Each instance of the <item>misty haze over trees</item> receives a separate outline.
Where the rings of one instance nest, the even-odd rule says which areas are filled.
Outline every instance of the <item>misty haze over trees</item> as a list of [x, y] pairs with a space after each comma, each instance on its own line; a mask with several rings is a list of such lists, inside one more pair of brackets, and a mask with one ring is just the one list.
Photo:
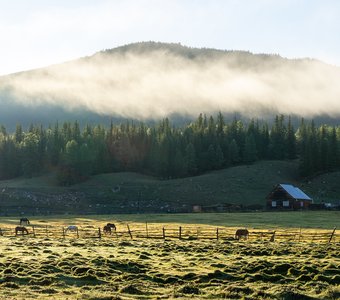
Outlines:
[[328, 65], [314, 59], [286, 59], [278, 55], [254, 54], [244, 51], [224, 51], [220, 50], [191, 48], [176, 44], [141, 42], [103, 51], [88, 57], [40, 69], [0, 77], [0, 123], [5, 125], [9, 131], [14, 131], [17, 122], [26, 128], [30, 123], [47, 125], [52, 122], [78, 121], [82, 124], [88, 123], [109, 125], [112, 117], [120, 121], [126, 119], [141, 120], [145, 122], [149, 120], [158, 121], [175, 115], [191, 121], [202, 112], [212, 116], [220, 111], [226, 116], [236, 112], [245, 119], [257, 118], [271, 120], [273, 115], [282, 114], [302, 117], [316, 120], [320, 115], [337, 119], [340, 115], [340, 88], [339, 84], [340, 68]]
[[325, 171], [340, 169], [340, 127], [322, 125], [317, 127], [313, 121], [309, 122], [302, 120], [297, 130], [293, 126], [290, 117], [276, 116], [270, 127], [267, 122], [252, 120], [246, 124], [240, 120], [235, 119], [229, 123], [224, 122], [224, 116], [220, 113], [216, 116], [199, 115], [197, 119], [186, 126], [174, 127], [167, 118], [153, 126], [128, 121], [119, 125], [112, 124], [107, 128], [101, 125], [86, 125], [82, 130], [78, 122], [57, 124], [47, 127], [31, 125], [26, 132], [19, 123], [14, 134], [8, 134], [4, 126], [0, 126], [0, 179], [8, 179], [24, 175], [29, 177], [53, 170], [57, 172], [57, 178], [60, 185], [70, 185], [84, 180], [93, 174], [124, 171], [133, 171], [156, 176], [165, 179], [197, 175], [207, 171], [220, 169], [240, 164], [250, 164], [258, 160], [273, 159], [278, 160], [299, 159], [301, 176], [306, 176]]

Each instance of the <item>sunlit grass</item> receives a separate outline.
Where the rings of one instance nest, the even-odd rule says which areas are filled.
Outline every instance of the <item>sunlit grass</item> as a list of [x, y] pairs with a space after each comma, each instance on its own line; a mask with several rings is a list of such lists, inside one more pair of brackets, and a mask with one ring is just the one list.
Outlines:
[[[295, 237], [291, 240], [285, 237], [269, 243], [269, 236], [262, 237], [251, 235], [248, 240], [235, 241], [231, 236], [218, 239], [193, 239], [197, 226], [214, 234], [217, 225], [227, 232], [234, 232], [235, 227], [221, 227], [223, 217], [229, 216], [228, 222], [223, 224], [230, 224], [232, 218], [240, 218], [239, 222], [244, 223], [241, 214], [223, 214], [214, 216], [210, 225], [204, 215], [188, 215], [185, 223], [181, 223], [182, 215], [160, 215], [148, 224], [150, 233], [154, 230], [159, 233], [159, 238], [140, 238], [135, 230], [146, 231], [145, 222], [149, 216], [142, 215], [57, 217], [46, 218], [36, 217], [31, 219], [32, 224], [36, 226], [37, 236], [14, 236], [10, 231], [0, 238], [0, 298], [15, 299], [147, 299], [166, 298], [231, 299], [303, 299], [309, 297], [317, 299], [337, 299], [340, 295], [339, 283], [340, 245], [337, 237], [330, 244], [326, 239], [301, 241]], [[95, 234], [100, 226], [111, 220], [117, 224], [117, 231], [127, 233], [127, 223], [133, 232], [133, 240], [128, 234], [122, 235], [102, 236], [101, 240]], [[77, 224], [80, 229], [80, 239], [71, 233], [62, 239], [60, 228], [69, 224]], [[0, 218], [0, 227], [12, 228], [18, 224], [18, 218]], [[318, 229], [319, 224], [314, 228], [304, 228], [301, 234], [326, 232], [329, 236], [330, 229]], [[174, 230], [174, 236], [163, 239], [161, 235], [163, 227]], [[179, 226], [183, 227], [183, 233], [193, 230], [181, 240], [176, 236]], [[299, 228], [282, 228], [282, 232], [292, 232]], [[44, 226], [51, 226], [49, 236], [45, 235]], [[93, 232], [93, 236], [88, 237], [83, 236], [85, 231]], [[252, 233], [262, 229], [249, 228]], [[197, 217], [202, 217], [202, 221], [198, 223]], [[330, 212], [328, 219], [333, 218]], [[255, 224], [260, 225], [258, 218]], [[261, 219], [266, 220], [267, 215]]]
[[[194, 224], [203, 224], [217, 226], [238, 227], [236, 226], [259, 228], [319, 228], [328, 229], [336, 227], [340, 229], [340, 211], [290, 211], [288, 212], [261, 212], [239, 213], [210, 213], [176, 214], [130, 214], [108, 215], [97, 215], [77, 216], [71, 215], [49, 216], [34, 216], [29, 218], [35, 222], [57, 224], [69, 224], [73, 223], [82, 224], [86, 223], [96, 225], [100, 225], [106, 222], [115, 221], [128, 223], [135, 222], [142, 223], [140, 222], [160, 223], [165, 224], [169, 223]], [[19, 217], [0, 217], [0, 223], [9, 224], [14, 224], [18, 223]]]
[[19, 299], [54, 297], [58, 299], [74, 298], [79, 297], [93, 299], [107, 299], [119, 296], [123, 299], [145, 299], [161, 297], [167, 298], [180, 297], [217, 298], [240, 298], [253, 299], [270, 298], [287, 299], [288, 291], [300, 297], [327, 297], [335, 299], [340, 292], [338, 287], [340, 278], [338, 271], [340, 253], [338, 244], [333, 243], [329, 245], [305, 243], [277, 243], [222, 241], [213, 242], [201, 240], [192, 241], [168, 240], [99, 240], [11, 238], [1, 238], [0, 272], [0, 296]]

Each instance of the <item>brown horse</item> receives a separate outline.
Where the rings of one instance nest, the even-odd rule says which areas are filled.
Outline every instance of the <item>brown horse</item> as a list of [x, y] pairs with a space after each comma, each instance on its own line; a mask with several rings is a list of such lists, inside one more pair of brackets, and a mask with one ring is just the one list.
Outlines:
[[103, 227], [103, 232], [106, 234], [111, 234], [113, 229], [115, 232], [116, 230], [116, 228], [115, 224], [111, 223], [106, 223], [108, 224]]
[[20, 226], [17, 226], [15, 229], [15, 235], [17, 236], [20, 231], [22, 236], [23, 235], [25, 234], [27, 235], [29, 234], [28, 230], [24, 227]]
[[235, 239], [240, 240], [242, 237], [247, 240], [249, 235], [249, 231], [246, 229], [237, 229], [235, 235]]

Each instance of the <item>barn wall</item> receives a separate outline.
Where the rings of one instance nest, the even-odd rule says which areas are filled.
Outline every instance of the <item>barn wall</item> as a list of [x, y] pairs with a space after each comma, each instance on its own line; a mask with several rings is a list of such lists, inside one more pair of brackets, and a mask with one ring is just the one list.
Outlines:
[[[308, 208], [311, 202], [312, 201], [304, 200], [298, 200], [294, 202], [294, 209], [304, 209]], [[303, 205], [300, 204], [303, 203]]]
[[[294, 207], [294, 203], [292, 199], [280, 199], [270, 198], [272, 199], [267, 199], [267, 207], [273, 209], [290, 209]], [[273, 207], [272, 205], [272, 201], [276, 201], [276, 207]], [[288, 206], [284, 206], [284, 202], [288, 201]]]

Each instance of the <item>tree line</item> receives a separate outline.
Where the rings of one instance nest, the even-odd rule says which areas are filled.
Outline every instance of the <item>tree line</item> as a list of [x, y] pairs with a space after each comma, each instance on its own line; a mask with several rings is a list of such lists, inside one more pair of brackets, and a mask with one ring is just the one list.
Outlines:
[[237, 119], [227, 123], [220, 112], [215, 116], [199, 115], [197, 119], [185, 126], [175, 127], [167, 117], [153, 126], [142, 122], [127, 121], [118, 125], [112, 124], [108, 126], [87, 124], [82, 129], [78, 122], [65, 122], [61, 125], [57, 123], [46, 128], [41, 125], [30, 125], [26, 132], [18, 123], [14, 133], [7, 133], [5, 126], [0, 126], [0, 179], [8, 179], [20, 176], [34, 176], [46, 171], [56, 170], [59, 185], [70, 185], [85, 180], [92, 175], [111, 172], [132, 171], [151, 175], [166, 179], [198, 175], [207, 171], [220, 169], [241, 164], [250, 164], [258, 160], [272, 159], [274, 160], [299, 159], [301, 176], [308, 176], [320, 172], [340, 169], [340, 127], [325, 125], [316, 126], [314, 122], [302, 120], [296, 130], [293, 125], [290, 116], [277, 115], [271, 125], [266, 122], [253, 119], [247, 122]]

